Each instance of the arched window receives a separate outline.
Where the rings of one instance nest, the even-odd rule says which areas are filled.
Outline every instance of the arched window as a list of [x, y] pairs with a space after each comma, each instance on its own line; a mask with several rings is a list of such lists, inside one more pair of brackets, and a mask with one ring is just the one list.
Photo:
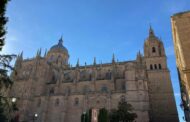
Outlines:
[[152, 52], [155, 53], [156, 52], [156, 48], [154, 47], [152, 47]]
[[89, 74], [89, 81], [93, 80], [92, 79], [92, 74]]
[[54, 56], [52, 54], [48, 60], [48, 62], [52, 62], [54, 60]]
[[75, 98], [74, 105], [77, 106], [79, 105], [79, 98]]
[[56, 78], [53, 74], [52, 79], [52, 81], [50, 82], [55, 83], [56, 82]]
[[50, 95], [53, 95], [54, 93], [54, 88], [51, 88], [49, 92]]
[[161, 64], [159, 64], [159, 69], [162, 69]]
[[107, 92], [108, 90], [106, 86], [102, 86], [101, 91], [102, 92]]
[[55, 106], [59, 106], [59, 100], [58, 97], [55, 101]]
[[150, 64], [150, 68], [152, 71], [153, 67], [152, 64]]
[[109, 69], [108, 72], [106, 74], [106, 79], [111, 79], [111, 71]]
[[157, 69], [157, 65], [155, 64], [154, 63], [154, 68]]

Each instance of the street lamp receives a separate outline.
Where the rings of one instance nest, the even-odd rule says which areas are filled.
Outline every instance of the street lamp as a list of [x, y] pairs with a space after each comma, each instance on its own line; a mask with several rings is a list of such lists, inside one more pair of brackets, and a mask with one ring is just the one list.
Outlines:
[[35, 112], [34, 117], [37, 118], [38, 116], [37, 112], [36, 114]]
[[87, 122], [85, 120], [86, 112], [83, 112], [84, 118], [84, 122]]
[[16, 97], [10, 97], [9, 100], [10, 101], [9, 104], [10, 118], [11, 121], [16, 121], [17, 118], [18, 120], [18, 112], [17, 114], [18, 109], [16, 105], [17, 99]]
[[36, 122], [34, 121], [38, 118], [38, 114], [36, 112], [33, 116], [33, 122]]
[[12, 103], [15, 103], [17, 99], [16, 98], [12, 98], [11, 102], [12, 100]]

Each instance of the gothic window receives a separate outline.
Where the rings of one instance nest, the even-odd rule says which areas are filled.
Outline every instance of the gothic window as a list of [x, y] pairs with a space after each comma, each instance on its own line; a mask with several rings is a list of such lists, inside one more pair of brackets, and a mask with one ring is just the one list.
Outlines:
[[75, 98], [74, 105], [77, 106], [79, 105], [79, 98]]
[[104, 80], [106, 77], [106, 71], [105, 73], [102, 69], [98, 69], [97, 72], [97, 80]]
[[106, 86], [102, 86], [101, 91], [102, 92], [107, 92], [108, 90]]
[[55, 106], [59, 106], [59, 100], [58, 97], [55, 101]]
[[120, 101], [123, 102], [125, 101], [125, 96], [123, 94], [120, 98]]
[[40, 107], [41, 103], [41, 99], [39, 98], [37, 102], [37, 107]]
[[54, 93], [54, 88], [51, 88], [49, 92], [50, 95], [53, 95]]
[[152, 47], [152, 52], [155, 53], [156, 52], [156, 48], [154, 47]]
[[81, 71], [80, 75], [81, 79], [79, 80], [84, 81], [88, 81], [89, 79], [88, 72], [86, 70], [82, 70], [84, 71]]
[[159, 64], [159, 69], [162, 69], [161, 64]]
[[154, 68], [157, 69], [157, 65], [155, 64], [154, 63]]
[[58, 58], [59, 59], [62, 57], [59, 55]]
[[150, 66], [151, 71], [153, 68], [152, 63]]
[[55, 83], [56, 81], [56, 79], [54, 75], [52, 77], [52, 83]]
[[73, 81], [72, 72], [65, 72], [64, 75], [64, 81], [67, 82], [72, 82]]
[[48, 62], [52, 62], [54, 60], [54, 56], [52, 54], [51, 56], [48, 60]]
[[111, 79], [111, 73], [109, 69], [108, 72], [106, 74], [106, 79]]
[[92, 74], [89, 74], [89, 81], [93, 80], [92, 79]]

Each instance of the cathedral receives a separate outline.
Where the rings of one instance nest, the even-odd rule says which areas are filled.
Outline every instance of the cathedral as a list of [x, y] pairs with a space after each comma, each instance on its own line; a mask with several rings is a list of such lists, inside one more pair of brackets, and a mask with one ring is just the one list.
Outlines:
[[154, 33], [153, 29], [150, 27], [148, 36], [144, 44], [144, 54], [138, 52], [135, 60], [120, 62], [116, 61], [114, 56], [114, 54], [111, 63], [97, 64], [95, 59], [91, 65], [80, 66], [79, 61], [77, 63], [74, 67], [69, 64], [69, 52], [65, 46], [64, 46], [62, 38], [43, 55], [45, 56], [41, 56], [41, 50], [39, 50], [34, 58], [28, 59], [23, 59], [23, 53], [19, 54], [15, 63], [15, 67], [16, 71], [11, 74], [12, 79], [15, 81], [10, 91], [10, 96], [18, 98], [17, 105], [19, 109], [20, 121], [23, 122], [30, 122], [34, 121], [34, 115], [35, 117], [35, 122], [80, 122], [82, 113], [87, 111], [92, 108], [97, 109], [105, 108], [109, 111], [114, 108], [117, 108], [119, 101], [125, 100], [133, 106], [134, 111], [137, 115], [136, 122], [179, 122], [170, 75], [170, 72], [167, 65], [167, 59], [163, 43]]

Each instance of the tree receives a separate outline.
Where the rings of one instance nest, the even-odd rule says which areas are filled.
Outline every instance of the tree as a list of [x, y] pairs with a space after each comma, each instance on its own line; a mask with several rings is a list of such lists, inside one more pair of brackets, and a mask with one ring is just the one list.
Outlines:
[[[11, 99], [8, 96], [8, 90], [11, 86], [13, 82], [8, 74], [9, 71], [12, 70], [13, 70], [13, 68], [10, 64], [11, 60], [16, 56], [14, 55], [4, 55], [0, 54], [0, 122], [8, 122], [11, 118], [10, 119], [11, 114], [11, 110], [15, 110], [14, 109], [15, 106], [13, 104], [9, 104], [11, 103]], [[8, 20], [8, 19], [9, 18], [5, 17], [6, 9], [7, 4], [9, 0], [0, 0], [0, 51], [1, 51], [5, 43], [6, 27], [7, 26], [5, 26]]]
[[116, 109], [112, 109], [109, 114], [109, 118], [110, 122], [118, 122], [119, 120], [118, 119], [119, 117]]
[[81, 122], [88, 122], [88, 115], [85, 111], [81, 116]]
[[92, 116], [92, 109], [89, 109], [88, 114], [88, 121], [86, 122], [91, 122]]
[[125, 101], [120, 101], [118, 105], [118, 110], [115, 109], [111, 110], [110, 115], [110, 122], [132, 122], [136, 119], [134, 118], [137, 118], [137, 114], [132, 112], [133, 110], [133, 108], [131, 104], [129, 104]]
[[3, 46], [4, 46], [5, 37], [6, 31], [5, 26], [8, 20], [8, 19], [6, 16], [5, 18], [6, 6], [9, 0], [0, 0], [0, 51], [1, 51]]
[[103, 108], [99, 110], [98, 121], [99, 122], [108, 122], [108, 111], [104, 108]]

